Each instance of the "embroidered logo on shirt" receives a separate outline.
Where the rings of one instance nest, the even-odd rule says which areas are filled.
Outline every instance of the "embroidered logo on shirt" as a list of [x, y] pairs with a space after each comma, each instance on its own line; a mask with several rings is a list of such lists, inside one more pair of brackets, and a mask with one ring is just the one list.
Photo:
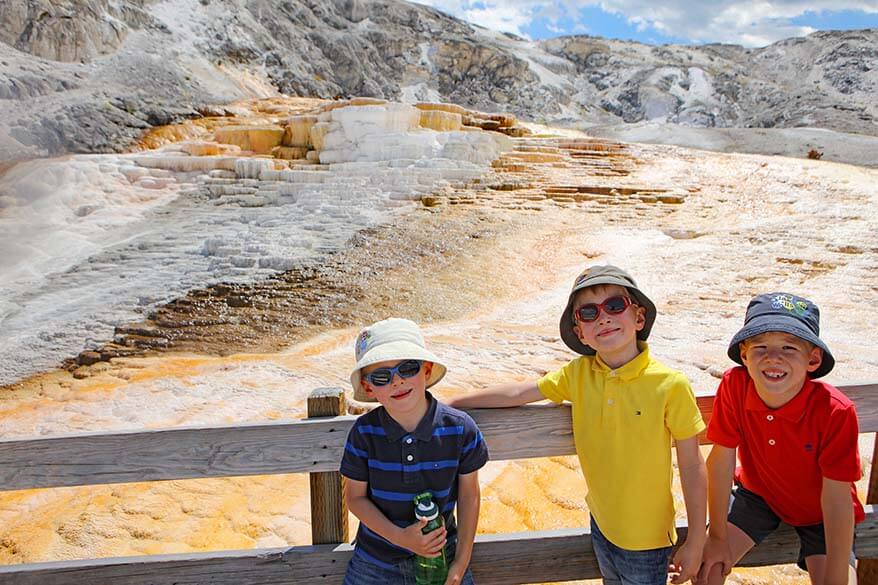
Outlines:
[[640, 410], [636, 410], [635, 413], [636, 416], [640, 416], [641, 415], [641, 411]]
[[804, 446], [805, 450], [809, 452], [813, 450], [813, 445], [810, 443], [806, 443]]

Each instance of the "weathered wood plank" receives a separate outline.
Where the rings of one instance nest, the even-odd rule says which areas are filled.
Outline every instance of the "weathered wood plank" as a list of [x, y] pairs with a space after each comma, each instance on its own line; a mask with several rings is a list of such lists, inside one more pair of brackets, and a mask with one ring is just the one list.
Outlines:
[[838, 386], [845, 394], [849, 398], [855, 403], [857, 409], [859, 424], [859, 430], [861, 433], [878, 431], [878, 383], [861, 383]]
[[[873, 463], [867, 488], [866, 501], [867, 504], [874, 504], [878, 503], [878, 467], [874, 463], [878, 454], [878, 440], [876, 440], [873, 449], [873, 455], [871, 460]], [[859, 583], [867, 583], [869, 578], [878, 574], [878, 560], [874, 559], [868, 559], [859, 563], [857, 567], [857, 575]], [[878, 439], [877, 433], [874, 439]]]
[[354, 419], [346, 416], [314, 420], [197, 428], [182, 428], [166, 430], [74, 435], [16, 441], [0, 441], [0, 490], [131, 482], [204, 477], [224, 477], [295, 472], [330, 471], [337, 468], [346, 435]]
[[517, 408], [493, 409], [473, 409], [468, 411], [479, 427], [489, 448], [491, 460], [505, 460], [576, 454], [573, 440], [571, 410], [569, 405], [536, 404]]
[[[311, 516], [312, 545], [346, 542], [349, 534], [348, 511], [344, 497], [344, 477], [337, 471], [309, 473]], [[307, 399], [307, 412], [309, 418], [342, 415], [346, 413], [346, 403], [344, 391], [340, 388], [321, 388], [313, 391]]]
[[[212, 427], [197, 427], [150, 431], [82, 434], [33, 439], [0, 441], [0, 490], [151, 481], [176, 479], [306, 472], [329, 472], [337, 470], [346, 437], [355, 417], [340, 416], [321, 419]], [[493, 460], [500, 460], [574, 453], [569, 407], [533, 405], [518, 409], [497, 409], [472, 411], [491, 447]]]
[[[204, 583], [246, 585], [287, 585], [291, 583], [311, 583], [340, 584], [352, 550], [350, 545], [342, 544], [176, 555], [166, 555], [0, 566], [0, 585], [77, 585], [83, 583], [112, 583], [116, 585], [199, 585]], [[475, 579], [480, 585], [507, 585], [598, 578], [599, 574], [591, 547], [590, 532], [585, 529], [553, 530], [478, 536], [474, 548], [472, 566]], [[760, 566], [794, 562], [798, 552], [798, 542], [794, 532], [789, 527], [779, 530], [744, 558], [741, 566]], [[857, 547], [860, 558], [878, 557], [878, 516], [873, 506], [867, 506], [867, 520], [857, 527]], [[685, 539], [685, 527], [680, 526], [680, 540]]]
[[347, 561], [351, 555], [351, 545], [343, 544], [296, 547], [292, 549], [279, 548], [172, 555], [161, 555], [0, 566], [0, 585], [68, 585], [91, 584], [135, 585], [201, 585], [208, 583], [215, 585], [283, 585], [313, 583], [341, 583]]
[[[342, 416], [323, 419], [147, 431], [84, 434], [32, 439], [0, 441], [0, 490], [132, 482], [208, 477], [335, 471], [341, 458], [344, 442], [355, 417]], [[568, 406], [537, 404], [519, 408], [499, 409], [475, 409], [470, 412], [482, 430], [494, 460], [503, 460], [575, 454]], [[878, 431], [878, 384], [862, 384], [841, 387], [858, 407], [861, 433]], [[700, 396], [698, 402], [706, 416], [710, 416], [712, 400], [711, 396]]]

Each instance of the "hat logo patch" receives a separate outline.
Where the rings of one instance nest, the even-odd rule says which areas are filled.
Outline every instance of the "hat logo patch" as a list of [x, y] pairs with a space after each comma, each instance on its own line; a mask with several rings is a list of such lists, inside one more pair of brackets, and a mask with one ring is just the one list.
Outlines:
[[371, 332], [367, 329], [361, 332], [356, 343], [356, 353], [358, 359], [366, 350], [372, 337]]
[[783, 309], [796, 315], [801, 317], [806, 315], [809, 311], [809, 307], [808, 303], [801, 300], [796, 299], [790, 295], [782, 294], [775, 296], [772, 300], [772, 308], [779, 309]]

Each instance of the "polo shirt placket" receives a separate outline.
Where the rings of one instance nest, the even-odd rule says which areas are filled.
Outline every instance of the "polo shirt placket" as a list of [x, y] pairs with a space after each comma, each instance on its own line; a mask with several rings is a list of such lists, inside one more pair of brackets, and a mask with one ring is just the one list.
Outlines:
[[402, 485], [423, 486], [423, 474], [419, 464], [421, 460], [419, 453], [419, 444], [423, 443], [426, 448], [432, 438], [434, 428], [437, 424], [437, 418], [439, 414], [438, 402], [432, 398], [427, 412], [415, 429], [410, 433], [403, 428], [382, 409], [380, 416], [380, 422], [386, 433], [388, 442], [393, 443], [398, 450], [402, 473]]
[[608, 430], [618, 427], [616, 417], [619, 409], [616, 405], [618, 399], [617, 395], [619, 379], [617, 373], [613, 370], [606, 371], [596, 360], [595, 366], [605, 371], [606, 381], [603, 389], [602, 412], [601, 427]]
[[749, 427], [755, 431], [753, 438], [762, 447], [756, 447], [767, 459], [785, 467], [789, 465], [787, 458], [801, 449], [797, 448], [801, 438], [801, 425], [812, 387], [808, 384], [793, 400], [777, 409], [771, 409], [760, 399], [754, 387], [748, 388], [745, 400], [745, 409], [750, 420]]
[[412, 466], [417, 464], [419, 460], [417, 453], [418, 440], [411, 435], [407, 435], [402, 438], [402, 450], [401, 448], [403, 471], [403, 483], [407, 485], [416, 484], [418, 479], [417, 474], [412, 472]]
[[602, 396], [600, 403], [602, 428], [608, 431], [625, 431], [627, 412], [640, 412], [636, 394], [628, 391], [628, 385], [639, 377], [650, 361], [642, 353], [636, 358], [616, 369], [609, 368], [597, 355], [593, 363], [592, 368], [604, 377], [604, 383], [600, 389]]

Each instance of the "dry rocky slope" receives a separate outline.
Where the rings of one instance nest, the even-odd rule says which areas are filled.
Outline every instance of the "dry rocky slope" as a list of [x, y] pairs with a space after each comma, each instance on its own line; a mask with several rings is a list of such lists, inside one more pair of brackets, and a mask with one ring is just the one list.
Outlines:
[[502, 110], [529, 120], [588, 127], [650, 120], [697, 127], [819, 128], [878, 136], [878, 30], [821, 32], [754, 50], [731, 45], [655, 46], [583, 36], [533, 42], [475, 27], [427, 7], [393, 0], [0, 0], [0, 161], [68, 152], [109, 152], [124, 149], [147, 128], [222, 110], [220, 105], [245, 97], [265, 97], [276, 93], [325, 98], [367, 96], [404, 101], [445, 101], [484, 111]]

